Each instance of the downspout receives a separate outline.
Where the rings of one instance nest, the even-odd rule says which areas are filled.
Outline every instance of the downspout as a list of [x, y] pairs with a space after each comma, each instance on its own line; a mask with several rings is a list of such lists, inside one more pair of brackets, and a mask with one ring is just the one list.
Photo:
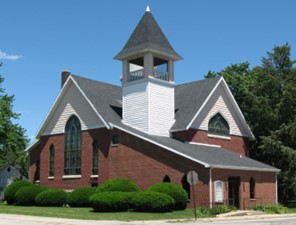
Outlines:
[[210, 167], [209, 172], [209, 190], [210, 188], [209, 192], [210, 191], [209, 195], [210, 199], [210, 208], [212, 208], [212, 169], [214, 168]]
[[276, 187], [276, 191], [275, 194], [276, 198], [275, 201], [276, 199], [276, 204], [278, 204], [278, 177], [277, 179], [278, 172], [275, 173], [276, 185], [275, 183]]

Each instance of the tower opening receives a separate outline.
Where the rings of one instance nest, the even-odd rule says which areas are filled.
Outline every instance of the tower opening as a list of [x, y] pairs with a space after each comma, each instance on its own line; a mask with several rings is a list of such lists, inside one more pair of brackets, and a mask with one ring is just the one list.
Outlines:
[[128, 70], [128, 77], [127, 81], [132, 81], [136, 80], [141, 79], [144, 77], [144, 57], [140, 57], [129, 61]]
[[167, 81], [169, 80], [168, 71], [168, 61], [166, 60], [155, 57], [154, 56], [153, 69], [153, 77], [155, 77], [155, 78]]

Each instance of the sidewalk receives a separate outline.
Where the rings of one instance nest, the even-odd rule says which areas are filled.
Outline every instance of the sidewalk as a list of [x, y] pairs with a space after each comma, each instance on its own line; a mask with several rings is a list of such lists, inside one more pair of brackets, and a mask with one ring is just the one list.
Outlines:
[[239, 210], [235, 212], [225, 213], [227, 214], [221, 214], [214, 218], [209, 218], [199, 219], [196, 221], [208, 221], [206, 222], [215, 221], [223, 221], [250, 220], [260, 220], [277, 218], [281, 218], [294, 217], [296, 218], [296, 214], [264, 214], [266, 213], [259, 211], [255, 211]]

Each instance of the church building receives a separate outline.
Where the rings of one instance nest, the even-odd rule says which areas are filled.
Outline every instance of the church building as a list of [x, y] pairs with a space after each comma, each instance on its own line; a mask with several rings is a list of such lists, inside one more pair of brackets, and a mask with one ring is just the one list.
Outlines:
[[97, 186], [111, 178], [127, 178], [133, 180], [143, 190], [158, 182], [175, 182], [186, 190], [190, 199], [189, 206], [192, 206], [193, 191], [186, 178], [189, 171], [195, 171], [198, 175], [198, 181], [194, 188], [197, 206], [213, 207], [218, 204], [229, 204], [241, 209], [246, 209], [255, 204], [269, 204], [277, 202], [277, 177], [278, 169], [249, 158], [249, 143], [256, 140], [223, 77], [219, 77], [178, 85], [174, 81], [176, 76], [184, 76], [180, 74], [174, 74], [174, 63], [182, 58], [173, 48], [162, 31], [149, 9], [147, 9], [122, 50], [114, 58], [122, 62], [122, 86], [117, 86], [75, 75], [65, 70], [61, 75], [61, 90], [36, 135], [36, 140], [28, 149], [30, 156], [30, 164], [29, 179], [33, 182], [41, 185], [71, 190], [83, 186]]

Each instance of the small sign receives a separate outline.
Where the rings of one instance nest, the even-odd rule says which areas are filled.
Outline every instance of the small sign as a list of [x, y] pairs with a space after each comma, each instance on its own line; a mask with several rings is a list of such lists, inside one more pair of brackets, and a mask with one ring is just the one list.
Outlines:
[[187, 175], [187, 181], [190, 185], [197, 184], [198, 180], [198, 174], [194, 171], [189, 171]]

